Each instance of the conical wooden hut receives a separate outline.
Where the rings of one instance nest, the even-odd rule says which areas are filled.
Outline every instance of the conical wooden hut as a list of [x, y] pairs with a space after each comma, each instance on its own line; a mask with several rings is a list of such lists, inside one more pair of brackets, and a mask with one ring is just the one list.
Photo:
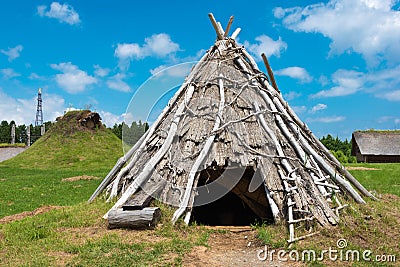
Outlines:
[[[265, 55], [263, 57], [269, 75], [262, 73], [253, 58], [235, 40], [240, 28], [228, 37], [232, 17], [225, 31], [210, 13], [209, 17], [217, 34], [216, 42], [193, 68], [191, 72], [155, 122], [130, 151], [120, 160], [94, 193], [90, 200], [94, 199], [99, 193], [106, 191], [110, 199], [117, 198], [115, 205], [104, 217], [110, 220], [127, 210], [137, 210], [134, 216], [140, 217], [149, 212], [149, 200], [155, 198], [177, 208], [171, 220], [175, 223], [182, 215], [187, 224], [199, 212], [206, 210], [205, 216], [217, 216], [232, 206], [245, 206], [252, 215], [262, 220], [276, 221], [286, 221], [289, 228], [289, 243], [299, 239], [294, 232], [295, 224], [316, 221], [320, 226], [336, 225], [339, 219], [339, 210], [346, 206], [344, 202], [350, 197], [359, 203], [365, 203], [361, 195], [374, 198], [334, 157], [318, 140], [284, 100], [277, 86]], [[210, 206], [230, 193], [240, 201], [227, 200], [216, 210]]]

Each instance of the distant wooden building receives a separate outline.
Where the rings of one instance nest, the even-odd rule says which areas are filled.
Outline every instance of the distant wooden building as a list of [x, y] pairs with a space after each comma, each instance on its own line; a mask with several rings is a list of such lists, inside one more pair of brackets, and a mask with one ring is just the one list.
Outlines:
[[356, 157], [358, 162], [381, 163], [389, 163], [400, 162], [400, 131], [357, 131], [352, 134], [352, 155]]

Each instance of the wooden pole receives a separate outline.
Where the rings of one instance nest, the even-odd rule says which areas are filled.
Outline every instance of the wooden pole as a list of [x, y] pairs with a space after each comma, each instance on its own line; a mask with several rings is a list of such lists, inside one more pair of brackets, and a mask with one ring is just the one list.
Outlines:
[[242, 28], [238, 28], [232, 33], [231, 38], [235, 40], [239, 33], [240, 33], [241, 29]]
[[277, 85], [275, 80], [274, 75], [271, 68], [267, 58], [265, 54], [263, 53], [262, 52], [261, 56], [265, 65], [269, 76], [271, 81], [272, 85], [277, 92], [280, 92]]
[[216, 32], [218, 40], [222, 40], [223, 39], [223, 35], [224, 35], [221, 31], [219, 26], [214, 17], [212, 13], [209, 13], [208, 15], [211, 22]]
[[228, 23], [224, 33], [223, 37], [227, 37], [230, 30], [230, 28], [232, 24], [234, 18], [235, 17], [231, 16]]

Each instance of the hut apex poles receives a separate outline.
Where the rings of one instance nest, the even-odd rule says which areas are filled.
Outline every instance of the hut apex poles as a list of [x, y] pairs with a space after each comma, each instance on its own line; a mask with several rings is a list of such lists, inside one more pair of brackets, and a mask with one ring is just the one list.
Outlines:
[[211, 22], [216, 32], [218, 40], [222, 40], [224, 35], [225, 34], [221, 31], [223, 31], [218, 24], [215, 19], [212, 13], [209, 13], [208, 15]]
[[269, 76], [271, 81], [272, 85], [277, 92], [280, 93], [280, 92], [277, 85], [275, 80], [274, 75], [271, 68], [267, 58], [265, 54], [263, 53], [262, 52], [261, 56], [265, 65]]
[[224, 37], [228, 37], [227, 36], [230, 30], [230, 28], [232, 24], [234, 18], [235, 17], [231, 16], [228, 23], [226, 28], [225, 30]]
[[[227, 37], [231, 27], [234, 18], [232, 15], [230, 18], [226, 28], [225, 31], [223, 29], [221, 25], [221, 23], [216, 21], [215, 18], [212, 13], [209, 13], [208, 15], [211, 22], [216, 32], [218, 40], [222, 40]], [[236, 37], [238, 33], [238, 31], [235, 36]], [[234, 39], [233, 36], [232, 38]]]

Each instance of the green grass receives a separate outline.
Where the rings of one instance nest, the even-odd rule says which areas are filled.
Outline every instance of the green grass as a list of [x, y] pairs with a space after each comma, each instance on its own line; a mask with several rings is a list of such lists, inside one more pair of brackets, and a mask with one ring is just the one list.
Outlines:
[[[188, 227], [179, 223], [173, 226], [170, 222], [174, 209], [160, 203], [156, 204], [161, 207], [163, 215], [159, 226], [154, 230], [137, 231], [123, 230], [108, 231], [105, 222], [102, 217], [112, 205], [101, 199], [91, 204], [86, 204], [87, 200], [104, 177], [122, 154], [121, 141], [109, 131], [103, 128], [92, 131], [79, 131], [72, 129], [67, 122], [62, 121], [27, 150], [15, 157], [0, 164], [0, 218], [25, 211], [31, 211], [43, 206], [63, 206], [58, 209], [0, 225], [0, 266], [154, 266], [175, 266], [181, 264], [184, 254], [188, 252], [196, 245], [207, 245], [209, 234], [207, 230]], [[82, 175], [100, 177], [96, 180], [82, 180], [67, 182], [62, 179]]]
[[373, 190], [380, 194], [385, 193], [393, 194], [400, 196], [400, 164], [396, 163], [360, 163], [356, 164], [349, 164], [345, 166], [373, 168], [377, 170], [350, 170], [350, 172], [353, 176], [357, 178], [360, 183], [369, 190]]
[[[344, 262], [325, 260], [326, 261], [303, 262], [304, 266], [397, 266], [400, 259], [400, 193], [399, 189], [400, 181], [400, 164], [348, 164], [352, 167], [359, 167], [370, 168], [367, 170], [352, 170], [350, 171], [368, 190], [373, 192], [381, 201], [376, 201], [366, 198], [367, 205], [359, 205], [349, 200], [347, 204], [351, 205], [340, 212], [341, 219], [337, 227], [332, 228], [322, 229], [320, 234], [295, 243], [288, 249], [285, 240], [288, 234], [286, 225], [263, 225], [254, 227], [258, 237], [263, 244], [267, 245], [269, 249], [282, 249], [286, 251], [295, 250], [299, 251], [310, 250], [315, 250], [318, 256], [322, 250], [333, 249], [337, 249], [337, 240], [342, 239], [346, 239], [348, 245], [344, 250], [356, 250], [360, 252], [367, 250], [372, 250], [372, 258], [378, 255], [394, 255], [396, 258], [396, 262], [367, 262], [362, 260], [353, 262]], [[297, 228], [296, 233], [298, 234], [302, 232], [302, 228]]]
[[[205, 229], [189, 227], [182, 225], [172, 226], [168, 216], [163, 216], [160, 227], [153, 230], [134, 231], [128, 230], [117, 230], [109, 231], [101, 217], [111, 206], [101, 201], [97, 201], [91, 204], [83, 203], [31, 217], [0, 226], [0, 266], [8, 266], [88, 266], [153, 266], [180, 265], [183, 256], [187, 253], [196, 245], [206, 245], [209, 234]], [[169, 214], [168, 207], [161, 206], [163, 214]]]
[[25, 147], [26, 145], [27, 144], [21, 143], [10, 144], [8, 143], [0, 143], [0, 148], [16, 147]]
[[[41, 206], [48, 205], [57, 205], [66, 206], [79, 203], [88, 199], [98, 185], [122, 154], [121, 141], [107, 129], [99, 129], [94, 132], [76, 132], [64, 137], [57, 131], [49, 132], [22, 153], [11, 159], [0, 163], [0, 218], [9, 215], [25, 211], [31, 211]], [[98, 179], [63, 182], [63, 178], [86, 175], [98, 177]]]

